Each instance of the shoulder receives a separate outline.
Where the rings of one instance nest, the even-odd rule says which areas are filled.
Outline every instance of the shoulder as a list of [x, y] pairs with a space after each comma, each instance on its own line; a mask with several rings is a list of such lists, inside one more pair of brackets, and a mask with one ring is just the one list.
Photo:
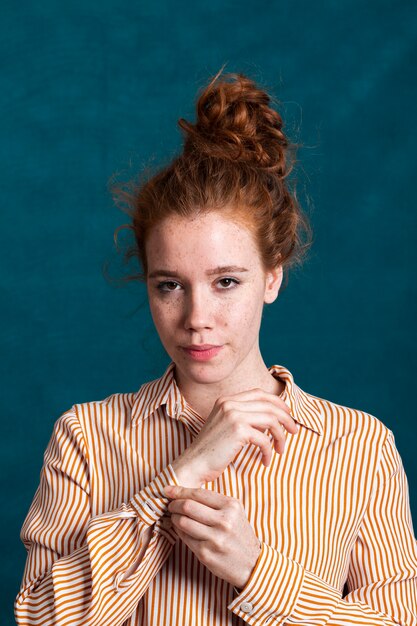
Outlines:
[[317, 407], [321, 428], [321, 449], [326, 458], [330, 459], [335, 468], [339, 467], [341, 472], [348, 477], [347, 481], [354, 481], [357, 477], [369, 484], [369, 488], [373, 489], [377, 484], [379, 474], [391, 475], [393, 470], [400, 463], [395, 446], [395, 441], [393, 433], [383, 421], [371, 413], [362, 409], [344, 405], [303, 391], [310, 405]]
[[382, 420], [373, 414], [367, 411], [362, 409], [344, 405], [331, 400], [320, 397], [307, 392], [303, 391], [303, 395], [315, 406], [319, 412], [324, 434], [331, 438], [339, 436], [350, 436], [362, 441], [370, 440], [374, 446], [382, 446], [390, 435], [392, 437], [392, 432]]
[[91, 434], [95, 434], [91, 431], [117, 427], [122, 428], [126, 426], [130, 423], [132, 408], [137, 392], [128, 392], [124, 393], [113, 393], [100, 400], [95, 400], [79, 403], [75, 403], [67, 410], [63, 412], [55, 422], [54, 427], [54, 431], [59, 431], [76, 433], [80, 430], [84, 436]]

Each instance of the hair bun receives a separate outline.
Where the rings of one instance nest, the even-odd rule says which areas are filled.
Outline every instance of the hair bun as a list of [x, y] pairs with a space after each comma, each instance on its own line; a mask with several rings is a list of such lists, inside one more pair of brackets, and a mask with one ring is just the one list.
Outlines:
[[282, 130], [283, 121], [279, 113], [269, 106], [271, 98], [267, 93], [258, 87], [254, 81], [239, 73], [229, 73], [219, 79], [222, 69], [203, 90], [197, 101], [197, 120], [195, 125], [180, 117], [178, 124], [185, 133], [184, 155], [197, 151], [216, 158], [244, 162], [271, 171], [286, 175], [286, 163], [285, 156], [289, 143]]

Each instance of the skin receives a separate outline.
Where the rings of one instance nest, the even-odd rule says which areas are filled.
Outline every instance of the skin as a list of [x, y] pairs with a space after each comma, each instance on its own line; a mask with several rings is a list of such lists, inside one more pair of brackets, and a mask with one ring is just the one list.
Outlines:
[[[258, 445], [262, 451], [264, 464], [268, 464], [271, 457], [270, 442], [264, 433], [267, 427], [273, 435], [275, 452], [283, 452], [284, 438], [282, 427], [293, 433], [298, 431], [285, 403], [278, 397], [285, 385], [270, 374], [259, 350], [259, 334], [264, 304], [270, 304], [277, 298], [282, 279], [282, 266], [266, 271], [251, 231], [234, 217], [213, 211], [193, 219], [170, 216], [150, 230], [146, 244], [148, 299], [153, 320], [163, 346], [175, 364], [176, 381], [187, 402], [206, 422], [192, 445], [171, 463], [182, 486], [165, 490], [171, 501], [168, 506], [177, 534], [212, 573], [240, 588], [246, 584], [259, 557], [261, 546], [239, 500], [198, 487], [202, 482], [215, 479], [233, 459], [236, 453], [249, 442]], [[181, 347], [190, 344], [213, 344], [224, 346], [210, 361], [198, 362], [189, 357]], [[234, 265], [247, 269], [243, 272], [229, 271], [208, 275], [207, 271], [217, 267]]]
[[[283, 388], [269, 372], [259, 350], [259, 332], [264, 303], [272, 303], [277, 297], [282, 280], [282, 266], [265, 273], [252, 234], [247, 228], [221, 216], [217, 211], [192, 220], [176, 217], [169, 217], [150, 231], [146, 245], [148, 276], [160, 268], [176, 271], [180, 278], [159, 277], [147, 279], [148, 299], [153, 320], [163, 346], [176, 365], [176, 380], [187, 402], [204, 418], [209, 414], [216, 399], [221, 395], [236, 393], [252, 387], [260, 387], [272, 393], [280, 394]], [[224, 345], [220, 354], [210, 361], [203, 363], [194, 361], [184, 354], [179, 346], [202, 343]], [[209, 269], [233, 264], [250, 270], [243, 273], [228, 272], [209, 277], [204, 274]], [[241, 281], [239, 285], [219, 279], [233, 278]], [[160, 291], [156, 286], [163, 281], [171, 281]]]

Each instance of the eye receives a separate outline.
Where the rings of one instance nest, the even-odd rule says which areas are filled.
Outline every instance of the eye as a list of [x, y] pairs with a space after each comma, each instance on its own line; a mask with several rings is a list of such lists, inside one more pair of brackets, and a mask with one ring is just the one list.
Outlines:
[[[219, 283], [221, 283], [225, 281], [230, 281], [232, 282], [228, 284], [233, 284], [233, 283], [237, 285], [241, 281], [239, 281], [236, 279], [230, 277], [226, 277], [219, 280]], [[226, 289], [229, 289], [230, 291], [230, 286], [229, 288], [226, 284]], [[234, 288], [233, 286], [232, 288]], [[223, 290], [225, 290], [224, 288]]]
[[[177, 291], [176, 286], [180, 286], [178, 282], [172, 281], [163, 281], [158, 284], [157, 288], [160, 292], [165, 293]], [[236, 285], [240, 283], [240, 281], [236, 279], [229, 277], [224, 277], [226, 278], [219, 279], [218, 283], [224, 284], [220, 290], [226, 291], [232, 289]]]
[[163, 281], [157, 285], [157, 289], [161, 291], [162, 292], [166, 292], [175, 291], [175, 289], [165, 289], [163, 288], [169, 285], [173, 285], [175, 286], [179, 284], [173, 281]]

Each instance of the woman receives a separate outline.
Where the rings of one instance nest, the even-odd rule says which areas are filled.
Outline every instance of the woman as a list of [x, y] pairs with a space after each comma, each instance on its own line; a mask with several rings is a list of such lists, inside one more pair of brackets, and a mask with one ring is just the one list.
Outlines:
[[199, 96], [196, 125], [179, 120], [186, 137], [183, 154], [146, 182], [114, 191], [131, 205], [137, 255], [141, 262], [154, 324], [171, 362], [162, 376], [141, 386], [138, 392], [114, 394], [100, 401], [76, 404], [57, 420], [44, 459], [40, 483], [20, 534], [29, 555], [15, 607], [17, 624], [149, 625], [304, 624], [417, 625], [417, 549], [409, 507], [408, 484], [392, 431], [370, 414], [313, 396], [299, 388], [287, 367], [265, 364], [258, 345], [263, 306], [276, 301], [285, 270], [301, 259], [311, 242], [309, 225], [288, 185], [290, 149], [280, 115], [270, 107], [269, 95], [244, 75], [220, 76], [220, 71]]

